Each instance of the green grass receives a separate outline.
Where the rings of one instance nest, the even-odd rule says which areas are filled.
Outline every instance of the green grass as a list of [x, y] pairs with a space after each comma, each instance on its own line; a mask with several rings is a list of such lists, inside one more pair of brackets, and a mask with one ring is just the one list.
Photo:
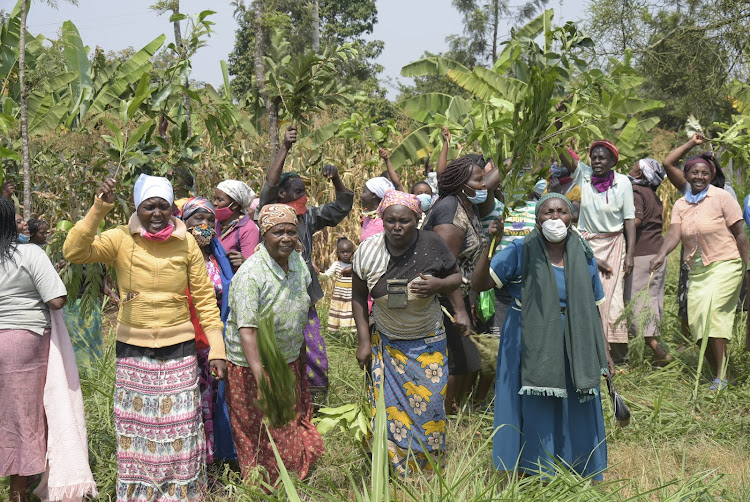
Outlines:
[[[465, 411], [449, 421], [446, 469], [433, 477], [416, 476], [406, 481], [391, 479], [390, 499], [401, 501], [619, 501], [642, 500], [685, 501], [750, 501], [750, 385], [750, 359], [742, 350], [745, 315], [739, 316], [730, 350], [729, 375], [734, 384], [720, 393], [708, 393], [711, 372], [704, 367], [697, 396], [691, 398], [698, 365], [698, 348], [691, 345], [681, 354], [674, 350], [679, 342], [679, 324], [676, 318], [676, 259], [670, 259], [662, 340], [676, 360], [665, 369], [653, 370], [641, 339], [631, 341], [631, 363], [626, 372], [616, 375], [616, 382], [632, 413], [631, 425], [621, 429], [613, 419], [609, 400], [604, 405], [610, 465], [602, 484], [583, 479], [560, 467], [558, 475], [548, 483], [537, 477], [500, 479], [491, 463], [492, 414]], [[327, 451], [304, 482], [294, 482], [299, 499], [313, 501], [373, 500], [364, 493], [371, 493], [371, 458], [368, 449], [351, 434], [335, 428], [324, 436]], [[114, 500], [116, 463], [112, 407], [114, 353], [110, 333], [110, 347], [96, 368], [82, 377], [92, 468], [101, 493], [99, 500]], [[332, 407], [361, 401], [363, 390], [363, 376], [356, 362], [353, 336], [327, 337], [331, 385], [328, 404]], [[226, 466], [221, 476], [224, 486], [213, 491], [210, 501], [290, 500], [284, 487], [269, 495], [259, 490], [258, 476], [244, 482]], [[7, 479], [0, 484], [0, 500], [7, 500]], [[325, 306], [321, 306], [321, 323], [326, 326]]]

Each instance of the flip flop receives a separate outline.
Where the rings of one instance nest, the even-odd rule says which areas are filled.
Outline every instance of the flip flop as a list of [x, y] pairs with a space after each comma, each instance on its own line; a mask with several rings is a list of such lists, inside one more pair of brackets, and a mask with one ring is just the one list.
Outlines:
[[716, 378], [713, 380], [713, 384], [709, 387], [709, 391], [718, 391], [722, 390], [726, 388], [729, 382], [725, 379], [720, 379]]

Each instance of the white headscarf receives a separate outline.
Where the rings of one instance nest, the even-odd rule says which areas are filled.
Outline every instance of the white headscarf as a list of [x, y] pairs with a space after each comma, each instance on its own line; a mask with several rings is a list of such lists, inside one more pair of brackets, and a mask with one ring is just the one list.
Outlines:
[[251, 203], [256, 198], [256, 194], [246, 183], [236, 180], [225, 180], [218, 184], [217, 188], [226, 194], [241, 206], [244, 210], [248, 210]]
[[145, 174], [141, 174], [134, 185], [134, 198], [136, 209], [140, 206], [143, 201], [155, 197], [159, 197], [165, 200], [171, 205], [174, 200], [174, 195], [172, 186], [169, 180], [163, 177], [150, 176]]
[[368, 189], [379, 198], [382, 199], [388, 191], [395, 190], [393, 183], [384, 177], [376, 177], [368, 180], [365, 184]]

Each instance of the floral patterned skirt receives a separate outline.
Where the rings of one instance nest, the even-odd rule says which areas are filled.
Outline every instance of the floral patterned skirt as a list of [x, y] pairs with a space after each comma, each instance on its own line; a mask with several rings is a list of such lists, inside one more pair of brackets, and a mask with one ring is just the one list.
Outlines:
[[196, 355], [163, 361], [147, 357], [117, 358], [114, 404], [114, 416], [116, 433], [118, 469], [117, 502], [152, 502], [201, 501], [205, 499], [206, 487], [205, 463], [206, 447], [202, 418]]
[[446, 417], [444, 401], [448, 379], [446, 332], [442, 329], [428, 337], [412, 340], [393, 340], [377, 329], [372, 336], [372, 384], [370, 390], [370, 397], [373, 408], [373, 425], [381, 379], [384, 386], [384, 395], [387, 419], [388, 452], [395, 472], [401, 475], [407, 475], [420, 467], [424, 472], [432, 469], [427, 455], [431, 456], [435, 465], [443, 465], [437, 454], [446, 447]]

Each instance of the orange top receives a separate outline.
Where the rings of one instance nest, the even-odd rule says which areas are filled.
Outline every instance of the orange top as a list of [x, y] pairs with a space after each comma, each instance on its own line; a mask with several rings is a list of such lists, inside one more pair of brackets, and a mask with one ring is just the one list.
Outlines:
[[682, 243], [685, 249], [684, 261], [689, 264], [696, 251], [700, 251], [703, 264], [707, 266], [714, 262], [741, 258], [734, 236], [729, 228], [737, 222], [743, 220], [742, 211], [737, 201], [726, 191], [710, 185], [706, 197], [700, 202], [696, 204], [688, 203], [684, 197], [679, 199], [673, 207], [671, 223], [681, 224], [681, 235]]

